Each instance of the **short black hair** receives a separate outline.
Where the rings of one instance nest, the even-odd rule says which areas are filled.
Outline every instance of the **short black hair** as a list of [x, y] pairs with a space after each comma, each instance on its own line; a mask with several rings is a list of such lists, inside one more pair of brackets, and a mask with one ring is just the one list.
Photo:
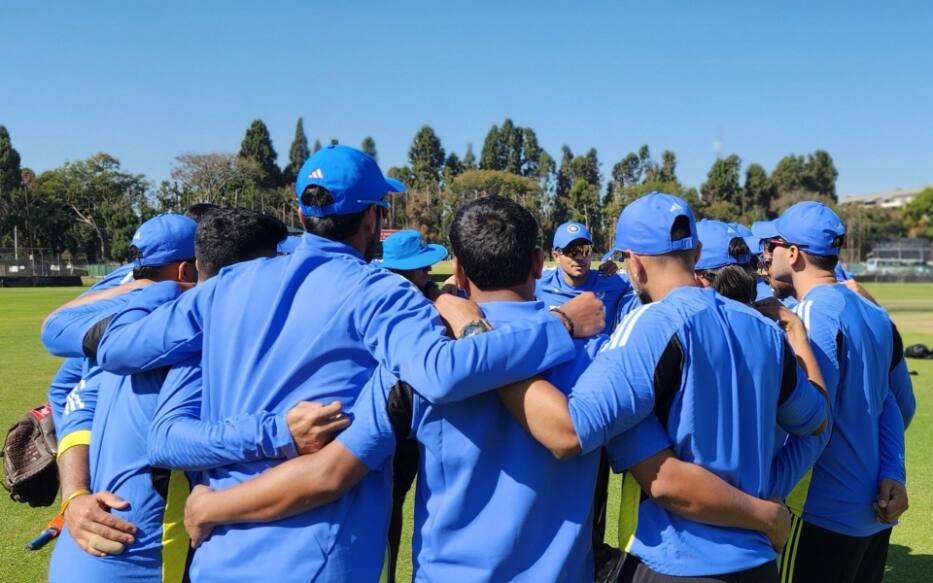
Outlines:
[[219, 207], [211, 203], [203, 202], [191, 204], [185, 211], [184, 215], [192, 219], [196, 222], [200, 222], [205, 215], [221, 207]]
[[[133, 268], [132, 272], [134, 280], [138, 280], [147, 279], [152, 280], [157, 278], [161, 270], [162, 266], [138, 266]], [[133, 262], [141, 256], [141, 251], [136, 245], [129, 245], [127, 254], [129, 262]]]
[[[728, 252], [731, 257], [737, 261], [744, 258], [749, 258], [752, 254], [747, 244], [742, 237], [736, 237], [730, 240]], [[750, 264], [750, 259], [742, 264], [744, 265]]]
[[813, 267], [825, 271], [834, 271], [838, 263], [839, 259], [837, 255], [830, 255], [824, 256], [807, 253], [804, 249], [801, 249], [807, 260]]
[[685, 215], [679, 215], [674, 220], [671, 227], [671, 240], [676, 241], [684, 239], [695, 235], [695, 233], [691, 231], [689, 218]]
[[[313, 217], [303, 216], [302, 225], [307, 232], [336, 241], [345, 241], [358, 231], [366, 210], [356, 213], [341, 215], [330, 215], [323, 217]], [[306, 206], [324, 207], [334, 203], [334, 198], [328, 190], [320, 186], [313, 185], [306, 188], [301, 197], [301, 203]]]
[[240, 208], [218, 208], [203, 216], [196, 231], [195, 245], [200, 276], [205, 279], [214, 276], [222, 268], [235, 263], [261, 257], [272, 257], [276, 255], [277, 244], [287, 236], [287, 227], [278, 219], [252, 210]]
[[744, 304], [750, 304], [754, 302], [757, 296], [756, 279], [743, 265], [731, 264], [718, 268], [701, 271], [700, 275], [710, 283], [711, 287], [724, 296]]
[[512, 200], [501, 196], [487, 196], [471, 202], [461, 207], [454, 216], [449, 234], [453, 252], [469, 279], [483, 291], [512, 288], [527, 281], [532, 266], [533, 255], [537, 245], [538, 225], [530, 212]]

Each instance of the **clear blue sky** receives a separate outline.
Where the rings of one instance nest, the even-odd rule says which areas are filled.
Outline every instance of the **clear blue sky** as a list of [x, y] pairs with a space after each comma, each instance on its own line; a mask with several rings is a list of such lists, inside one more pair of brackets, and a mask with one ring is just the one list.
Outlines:
[[126, 168], [155, 180], [167, 178], [174, 156], [183, 152], [236, 151], [250, 121], [261, 117], [269, 127], [282, 165], [286, 162], [297, 116], [303, 116], [308, 137], [357, 145], [366, 134], [375, 137], [383, 169], [405, 162], [410, 141], [421, 124], [431, 124], [447, 149], [462, 154], [469, 141], [478, 155], [487, 129], [507, 116], [536, 130], [543, 146], [556, 157], [565, 142], [578, 154], [596, 146], [606, 177], [613, 163], [645, 142], [657, 157], [665, 147], [677, 152], [681, 182], [699, 186], [715, 156], [714, 142], [722, 142], [722, 154], [736, 153], [771, 170], [781, 156], [824, 148], [836, 159], [841, 195], [933, 183], [933, 2], [806, 1], [445, 2], [426, 2], [154, 2], [6, 2], [0, 14], [0, 123], [7, 126], [26, 166], [41, 171], [103, 150], [118, 157]]

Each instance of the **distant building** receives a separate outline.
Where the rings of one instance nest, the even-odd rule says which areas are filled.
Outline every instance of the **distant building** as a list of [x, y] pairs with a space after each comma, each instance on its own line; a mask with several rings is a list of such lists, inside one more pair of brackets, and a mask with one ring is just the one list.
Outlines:
[[865, 263], [865, 272], [870, 273], [893, 273], [904, 272], [927, 273], [930, 269], [931, 260], [933, 260], [933, 249], [928, 238], [914, 238], [880, 242], [874, 245]]
[[912, 201], [914, 197], [926, 188], [932, 188], [933, 184], [925, 187], [902, 189], [898, 189], [891, 191], [873, 194], [840, 197], [839, 204], [854, 204], [866, 207], [891, 208], [897, 209], [902, 208]]

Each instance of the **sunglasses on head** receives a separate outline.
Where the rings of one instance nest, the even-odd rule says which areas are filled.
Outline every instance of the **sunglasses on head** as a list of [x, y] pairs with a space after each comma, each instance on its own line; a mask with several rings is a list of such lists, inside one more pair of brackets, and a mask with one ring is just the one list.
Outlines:
[[591, 255], [592, 251], [592, 247], [589, 245], [578, 245], [572, 247], [564, 248], [559, 251], [561, 255], [573, 259], [580, 257], [585, 257]]

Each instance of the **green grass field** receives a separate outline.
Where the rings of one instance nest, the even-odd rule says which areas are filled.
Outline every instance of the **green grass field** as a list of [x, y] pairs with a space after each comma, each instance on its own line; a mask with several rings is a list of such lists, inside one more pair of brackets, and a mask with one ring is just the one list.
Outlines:
[[[0, 404], [0, 427], [7, 428], [29, 409], [45, 401], [48, 383], [58, 366], [58, 359], [50, 356], [42, 349], [38, 338], [39, 324], [49, 311], [77, 294], [80, 289], [0, 289]], [[897, 582], [933, 581], [933, 449], [929, 445], [933, 440], [933, 361], [909, 361], [910, 369], [919, 373], [913, 377], [919, 409], [907, 434], [909, 487], [911, 508], [894, 531], [888, 563], [888, 581]], [[6, 499], [0, 502], [0, 581], [9, 583], [45, 581], [50, 547], [38, 552], [24, 551], [24, 544], [38, 533], [55, 512], [54, 508], [32, 509]], [[933, 284], [876, 284], [867, 287], [890, 311], [902, 332], [906, 344], [921, 342], [933, 346]], [[616, 544], [619, 489], [618, 481], [614, 479], [611, 488], [607, 541]], [[410, 579], [411, 563], [407, 545], [402, 547], [398, 580], [403, 581]], [[411, 517], [411, 500], [409, 496], [407, 517]], [[410, 538], [410, 524], [403, 539]]]

